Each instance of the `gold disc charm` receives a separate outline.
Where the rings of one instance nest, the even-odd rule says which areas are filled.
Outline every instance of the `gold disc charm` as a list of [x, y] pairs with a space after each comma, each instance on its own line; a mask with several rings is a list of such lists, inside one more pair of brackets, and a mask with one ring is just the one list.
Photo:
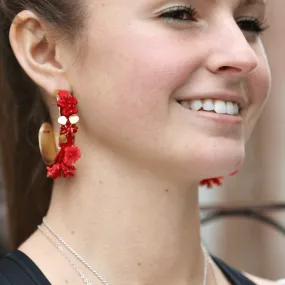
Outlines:
[[46, 165], [52, 165], [54, 162], [57, 154], [57, 150], [55, 141], [54, 134], [52, 126], [48, 123], [44, 123], [41, 127], [39, 131], [39, 145], [42, 158]]

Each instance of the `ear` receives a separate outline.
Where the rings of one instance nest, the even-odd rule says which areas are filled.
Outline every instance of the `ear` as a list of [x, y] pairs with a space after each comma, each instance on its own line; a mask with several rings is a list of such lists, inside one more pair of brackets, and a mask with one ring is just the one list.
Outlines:
[[27, 74], [35, 83], [49, 94], [55, 96], [55, 90], [60, 89], [64, 89], [69, 90], [70, 88], [69, 84], [64, 74], [66, 64], [61, 56], [61, 49], [59, 44], [55, 39], [55, 32], [44, 20], [40, 18], [31, 11], [26, 10], [19, 13], [14, 19], [10, 29], [10, 42], [14, 53], [19, 63]]

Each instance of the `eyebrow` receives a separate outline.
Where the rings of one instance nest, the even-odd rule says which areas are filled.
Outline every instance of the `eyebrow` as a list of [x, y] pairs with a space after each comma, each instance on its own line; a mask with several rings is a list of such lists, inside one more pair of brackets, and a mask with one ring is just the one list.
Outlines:
[[259, 4], [265, 6], [266, 4], [266, 0], [241, 0], [241, 5], [247, 6], [256, 5], [254, 4]]

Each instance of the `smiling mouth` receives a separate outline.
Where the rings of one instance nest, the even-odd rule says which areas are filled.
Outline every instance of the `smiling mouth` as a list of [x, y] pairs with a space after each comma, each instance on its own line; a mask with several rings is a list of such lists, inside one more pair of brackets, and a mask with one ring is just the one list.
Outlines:
[[201, 111], [212, 112], [212, 113], [228, 115], [233, 116], [239, 116], [241, 112], [241, 108], [237, 102], [229, 101], [217, 100], [209, 99], [205, 99], [203, 100], [198, 100], [184, 101], [186, 100], [177, 101], [180, 105], [187, 109], [189, 109], [195, 111]]

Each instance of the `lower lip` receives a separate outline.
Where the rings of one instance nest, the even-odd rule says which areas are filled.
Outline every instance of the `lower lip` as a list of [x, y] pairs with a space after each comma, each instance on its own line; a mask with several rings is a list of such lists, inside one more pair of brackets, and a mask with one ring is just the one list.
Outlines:
[[196, 111], [189, 109], [186, 108], [180, 105], [185, 111], [190, 112], [197, 117], [203, 118], [204, 119], [213, 121], [218, 124], [232, 124], [236, 125], [237, 124], [241, 124], [243, 121], [243, 117], [240, 115], [235, 115], [219, 114], [214, 112], [204, 111]]
[[194, 111], [190, 110], [193, 112], [196, 112], [197, 116], [212, 120], [219, 124], [241, 124], [243, 120], [242, 116], [238, 115], [234, 115], [220, 114], [212, 112], [202, 111]]

